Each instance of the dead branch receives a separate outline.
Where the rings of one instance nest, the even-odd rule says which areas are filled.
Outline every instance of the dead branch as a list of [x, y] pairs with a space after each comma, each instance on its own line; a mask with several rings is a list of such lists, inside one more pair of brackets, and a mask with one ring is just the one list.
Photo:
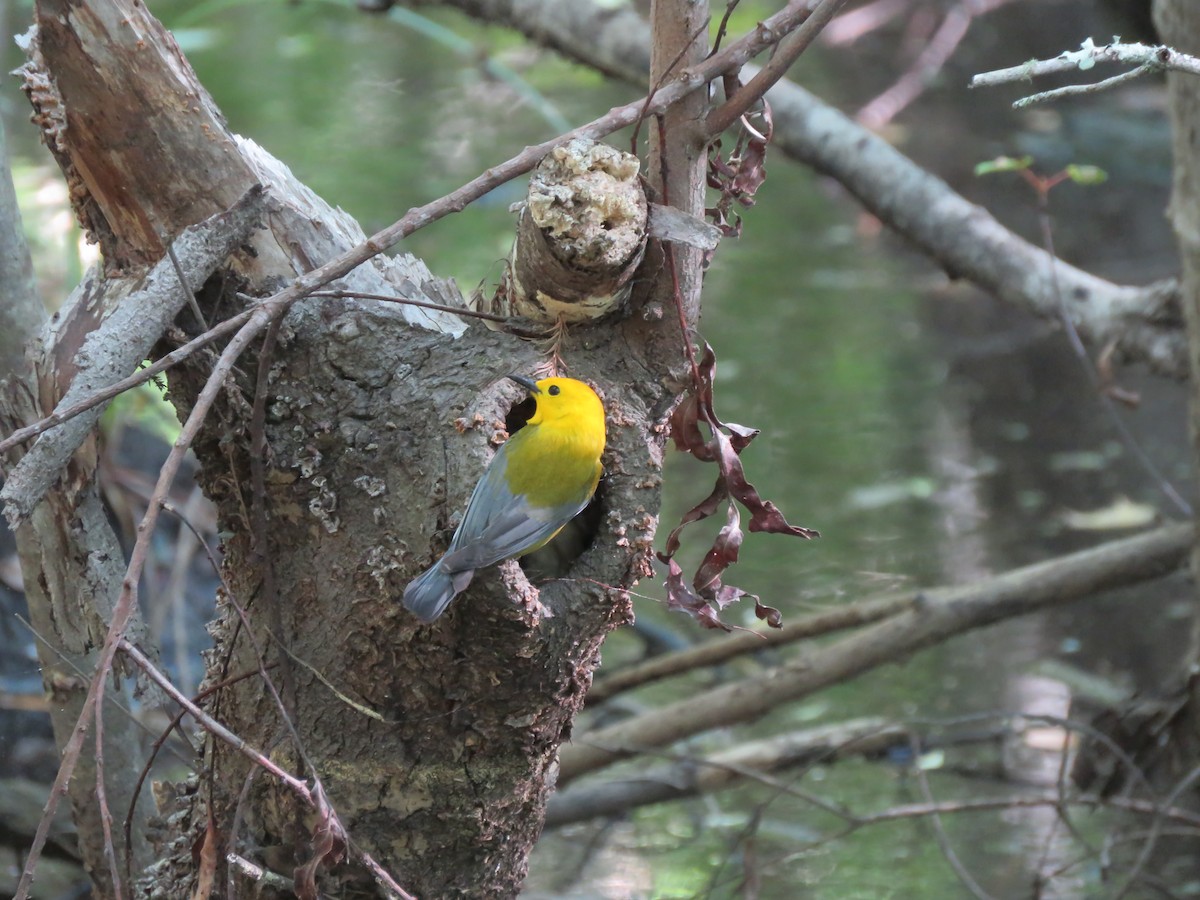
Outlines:
[[0, 123], [0, 284], [5, 285], [6, 299], [0, 306], [0, 372], [9, 373], [21, 372], [25, 365], [24, 348], [27, 341], [34, 336], [47, 316], [37, 295], [33, 274], [32, 264], [13, 183], [4, 130]]
[[979, 584], [928, 591], [916, 607], [832, 644], [823, 645], [769, 671], [580, 736], [560, 753], [560, 785], [636, 752], [662, 746], [709, 729], [754, 720], [781, 705], [967, 631], [1050, 606], [1091, 596], [1101, 591], [1166, 575], [1185, 564], [1193, 533], [1191, 524], [1173, 524], [1135, 537], [1114, 541], [1077, 553], [1007, 572]]
[[601, 674], [589, 691], [587, 701], [589, 705], [600, 703], [626, 691], [669, 677], [721, 664], [735, 658], [837, 631], [869, 624], [894, 616], [914, 606], [923, 594], [915, 591], [905, 594], [862, 601], [831, 608], [785, 624], [783, 628], [726, 637], [707, 642], [697, 647], [670, 653], [605, 674]]
[[802, 25], [780, 42], [770, 61], [757, 72], [748, 83], [741, 87], [721, 106], [713, 110], [707, 117], [706, 126], [710, 138], [718, 136], [760, 101], [770, 88], [781, 80], [794, 62], [805, 51], [845, 4], [846, 0], [823, 0], [814, 7], [811, 14]]
[[700, 758], [689, 757], [676, 763], [646, 770], [635, 777], [585, 785], [556, 794], [547, 806], [546, 827], [554, 827], [598, 817], [620, 814], [634, 808], [723, 790], [747, 778], [762, 780], [769, 774], [783, 769], [850, 756], [875, 754], [904, 741], [907, 731], [904, 727], [880, 718], [864, 718], [813, 728], [798, 730], [756, 741], [752, 741]]
[[63, 407], [34, 423], [14, 431], [0, 442], [0, 453], [5, 452], [11, 448], [74, 418], [130, 389], [137, 387], [188, 358], [197, 351], [222, 338], [235, 332], [249, 320], [253, 310], [248, 310], [217, 325], [180, 347], [130, 376], [90, 395], [72, 405]]
[[[289, 286], [259, 304], [227, 345], [199, 395], [164, 466], [139, 531], [92, 682], [74, 729], [66, 743], [63, 761], [43, 826], [78, 761], [85, 733], [103, 698], [106, 678], [137, 606], [137, 585], [163, 501], [189, 444], [193, 441], [238, 358], [261, 333], [299, 299], [319, 287], [348, 274], [407, 235], [441, 217], [457, 211], [505, 181], [526, 171], [564, 137], [526, 150], [508, 162], [487, 171], [462, 188], [437, 201], [410, 212], [394, 224], [348, 250], [329, 240], [330, 261], [299, 276]], [[707, 58], [656, 92], [652, 100], [623, 106], [567, 136], [599, 137], [635, 121], [641, 116], [658, 114], [723, 72], [736, 69], [752, 56], [775, 43], [803, 18], [805, 5], [795, 2], [718, 55]], [[278, 163], [247, 142], [232, 140], [246, 168], [268, 186], [284, 178]], [[44, 826], [35, 838], [17, 894], [26, 897], [45, 836]], [[89, 185], [92, 202], [101, 202], [112, 193], [101, 196], [103, 185]], [[102, 216], [90, 207], [92, 225], [100, 229]], [[131, 7], [122, 10], [130, 16], [145, 16], [144, 10]], [[154, 234], [141, 235], [152, 250]], [[123, 40], [119, 28], [104, 32]], [[50, 23], [57, 29], [68, 23], [57, 19]], [[50, 106], [55, 96], [39, 95]], [[170, 56], [172, 47], [159, 48]]]
[[967, 34], [973, 20], [994, 10], [1011, 0], [961, 0], [946, 13], [936, 31], [910, 66], [892, 85], [861, 108], [855, 118], [866, 127], [877, 130], [888, 124], [903, 110], [919, 97], [941, 72]]

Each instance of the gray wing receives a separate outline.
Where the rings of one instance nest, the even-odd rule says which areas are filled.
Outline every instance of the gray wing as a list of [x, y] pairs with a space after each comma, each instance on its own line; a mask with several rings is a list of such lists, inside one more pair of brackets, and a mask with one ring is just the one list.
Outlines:
[[507, 465], [510, 442], [503, 445], [473, 492], [465, 515], [442, 562], [450, 572], [481, 568], [520, 554], [549, 539], [583, 508], [587, 502], [537, 509], [531, 507], [523, 495], [510, 495], [504, 475]]

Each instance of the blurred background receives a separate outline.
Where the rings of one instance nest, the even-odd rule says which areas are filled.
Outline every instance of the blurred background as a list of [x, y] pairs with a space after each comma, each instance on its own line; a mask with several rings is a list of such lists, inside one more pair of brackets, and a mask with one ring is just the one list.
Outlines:
[[[963, 584], [1180, 516], [1164, 497], [1162, 478], [1188, 498], [1194, 488], [1182, 387], [1131, 368], [1116, 377], [1141, 403], [1119, 412], [1140, 451], [1123, 439], [1063, 332], [951, 279], [884, 229], [837, 186], [775, 153], [739, 240], [725, 240], [706, 279], [702, 333], [718, 354], [717, 414], [763, 431], [743, 457], [749, 479], [793, 521], [822, 531], [819, 542], [750, 534], [728, 579], [790, 617], [906, 587]], [[344, 0], [150, 0], [236, 131], [260, 143], [320, 195], [356, 216], [369, 234], [517, 152], [641, 94], [505, 32], [433, 4], [371, 16]], [[1086, 38], [1148, 39], [1148, 2], [887, 0], [857, 4], [793, 70], [792, 78], [870, 126], [1027, 239], [1041, 243], [1034, 192], [1015, 174], [975, 177], [974, 165], [1000, 155], [1033, 155], [1035, 171], [1050, 175], [1070, 163], [1097, 165], [1109, 175], [1102, 185], [1061, 184], [1049, 196], [1057, 252], [1069, 262], [1122, 283], [1144, 283], [1176, 271], [1174, 244], [1165, 216], [1172, 164], [1161, 80], [1143, 79], [1122, 90], [1016, 113], [1009, 106], [1029, 86], [967, 92], [970, 75], [1075, 48]], [[1059, 732], [1011, 740], [983, 738], [965, 748], [808, 767], [778, 777], [791, 789], [761, 783], [548, 832], [534, 860], [529, 897], [969, 897], [925, 817], [902, 817], [837, 838], [845, 823], [811, 798], [866, 814], [922, 800], [911, 771], [920, 766], [936, 800], [1011, 796], [1015, 785], [1040, 790], [1054, 781], [1065, 738]], [[698, 754], [789, 729], [876, 715], [926, 730], [988, 731], [1014, 712], [1068, 716], [1072, 698], [1104, 702], [1171, 688], [1191, 625], [1190, 585], [1180, 576], [972, 634], [775, 712], [770, 722], [704, 735], [684, 750]], [[1101, 845], [1111, 824], [1103, 813], [1082, 816], [1068, 832], [1048, 809], [1009, 809], [943, 817], [959, 865], [990, 897], [1104, 897]], [[10, 535], [0, 546], [0, 796], [51, 780], [57, 765]], [[58, 171], [38, 141], [14, 78], [0, 83], [0, 108], [43, 299], [56, 309], [95, 256], [77, 232]], [[142, 597], [174, 678], [194, 692], [217, 580], [201, 544], [170, 522], [161, 527]], [[123, 397], [106, 416], [105, 490], [115, 521], [131, 536], [176, 426], [158, 391], [150, 387]], [[401, 246], [468, 290], [498, 282], [523, 181], [415, 235]], [[604, 647], [605, 670], [660, 651], [723, 638], [663, 609], [661, 584], [646, 581], [635, 604], [640, 627], [616, 632]], [[628, 693], [587, 716], [643, 711], [804, 651], [802, 644]], [[668, 457], [661, 535], [711, 489], [711, 474], [683, 458]], [[1155, 873], [1167, 897], [1200, 895], [1199, 875], [1184, 856]], [[968, 6], [980, 10], [934, 69], [906, 77]], [[199, 492], [181, 481], [173, 497], [216, 547], [218, 527]], [[729, 31], [738, 35], [780, 5], [746, 0], [732, 14]], [[0, 34], [27, 28], [30, 3], [0, 0]], [[693, 570], [709, 544], [701, 526], [686, 538], [680, 561]], [[59, 882], [39, 878], [46, 897], [72, 896], [69, 853]], [[21, 52], [5, 40], [0, 59], [6, 72], [22, 64]], [[724, 618], [754, 628], [752, 607]], [[16, 838], [0, 860], [12, 866], [22, 845]], [[164, 775], [182, 775], [184, 760], [167, 760]]]

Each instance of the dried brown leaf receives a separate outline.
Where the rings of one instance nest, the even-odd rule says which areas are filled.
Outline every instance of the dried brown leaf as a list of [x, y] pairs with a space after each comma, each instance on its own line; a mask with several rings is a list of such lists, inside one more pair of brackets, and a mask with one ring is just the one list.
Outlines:
[[666, 581], [668, 609], [683, 612], [691, 616], [705, 628], [718, 629], [729, 632], [733, 627], [721, 622], [715, 611], [704, 598], [700, 597], [684, 579], [682, 568], [672, 559], [668, 561], [669, 573]]
[[212, 815], [209, 814], [205, 832], [193, 847], [193, 856], [197, 873], [195, 886], [192, 895], [192, 900], [208, 900], [215, 888], [216, 876], [220, 842]]
[[[755, 601], [757, 615], [772, 627], [782, 627], [780, 611], [762, 604], [757, 596], [722, 582], [723, 573], [737, 561], [744, 537], [738, 503], [750, 513], [749, 531], [792, 535], [811, 540], [820, 534], [811, 528], [791, 525], [772, 502], [764, 500], [747, 478], [739, 455], [760, 432], [755, 428], [719, 420], [713, 408], [713, 387], [717, 363], [712, 347], [705, 343], [688, 392], [669, 419], [676, 447], [701, 461], [716, 462], [719, 473], [713, 489], [706, 498], [686, 512], [668, 537], [665, 550], [656, 554], [670, 568], [666, 584], [669, 609], [685, 611], [706, 627], [730, 630], [734, 627], [720, 621], [717, 612], [750, 595]], [[723, 502], [727, 503], [727, 523], [718, 533], [688, 586], [674, 557], [681, 544], [683, 530], [692, 523], [712, 516]]]
[[294, 870], [296, 894], [302, 900], [318, 900], [316, 877], [318, 870], [342, 862], [346, 857], [348, 838], [319, 781], [316, 781], [312, 793], [318, 822], [313, 830], [311, 847], [312, 855], [309, 860]]
[[740, 528], [740, 516], [734, 503], [730, 502], [727, 506], [727, 524], [721, 529], [697, 571], [692, 583], [696, 590], [702, 592], [709, 588], [720, 584], [720, 577], [727, 568], [737, 562], [739, 550], [743, 539], [743, 534]]
[[778, 609], [762, 604], [760, 600], [756, 597], [755, 602], [755, 614], [761, 620], [765, 620], [770, 628], [782, 628], [783, 622], [782, 615]]

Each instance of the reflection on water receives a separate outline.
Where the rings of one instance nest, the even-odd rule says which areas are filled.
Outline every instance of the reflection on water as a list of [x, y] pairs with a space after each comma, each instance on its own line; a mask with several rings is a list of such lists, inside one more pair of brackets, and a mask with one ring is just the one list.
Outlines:
[[[744, 237], [723, 247], [707, 278], [702, 331], [718, 353], [717, 414], [764, 430], [744, 456], [749, 478], [794, 521], [823, 531], [817, 543], [751, 534], [731, 580], [794, 617], [819, 604], [846, 602], [896, 586], [970, 583], [1002, 570], [1098, 542], [1111, 532], [1081, 530], [1068, 513], [1104, 510], [1121, 501], [1166, 510], [1157, 488], [1118, 439], [1063, 337], [902, 257], [889, 239], [859, 238], [854, 208], [810, 174], [774, 158], [759, 204], [746, 213]], [[265, 145], [314, 188], [376, 229], [552, 132], [535, 106], [470, 63], [457, 62], [427, 36], [384, 19], [315, 4], [236, 4], [210, 19], [192, 13], [190, 57], [234, 128]], [[828, 840], [847, 825], [805, 795], [863, 813], [924, 800], [908, 763], [853, 760], [785, 775], [780, 785], [751, 784], [702, 800], [639, 811], [630, 821], [549, 834], [537, 859], [530, 897], [731, 896], [751, 876], [762, 898], [952, 897], [964, 895], [928, 819], [901, 819]], [[1075, 686], [1037, 672], [1039, 661], [1058, 660], [1122, 687], [1151, 692], [1167, 683], [1186, 636], [1186, 584], [1176, 578], [969, 635], [780, 711], [771, 722], [703, 738], [689, 752], [805, 724], [878, 713], [907, 720], [950, 720], [982, 712], [1066, 716]], [[1104, 830], [1102, 817], [1089, 819], [1072, 835], [1046, 806], [941, 817], [944, 837], [966, 871], [994, 896], [1028, 896], [1038, 878], [1052, 878], [1041, 896], [1086, 896], [1097, 888], [1093, 868], [1069, 864]], [[1166, 192], [1154, 160], [1095, 189], [1065, 188], [1053, 198], [1061, 244], [1074, 262], [1130, 281], [1170, 270], [1162, 213]], [[1024, 786], [1040, 791], [1058, 782], [1064, 748], [1061, 730], [1025, 730], [999, 755], [988, 744], [926, 760], [928, 789], [936, 799], [1007, 796]], [[413, 237], [404, 247], [464, 284], [495, 283], [510, 237], [512, 189]], [[489, 48], [571, 121], [584, 121], [630, 95], [502, 35], [473, 29], [456, 16], [429, 14]], [[1122, 385], [1142, 394], [1141, 408], [1122, 414], [1149, 454], [1187, 496], [1191, 492], [1182, 390], [1134, 372], [1121, 372]], [[1018, 146], [1019, 124], [995, 114], [990, 129], [979, 124], [990, 98], [942, 89], [937, 95], [940, 163], [961, 174], [979, 159]], [[671, 522], [711, 488], [710, 475], [685, 459], [671, 458], [663, 523]], [[962, 187], [1032, 235], [1032, 197], [995, 179]], [[692, 623], [639, 599], [638, 616], [700, 641]], [[645, 689], [631, 703], [662, 703], [703, 683], [700, 676]], [[637, 655], [637, 640], [618, 633], [605, 649], [608, 666]], [[1138, 223], [1134, 248], [1111, 232], [1132, 213]], [[731, 678], [778, 660], [778, 652], [718, 673]], [[679, 562], [694, 567], [707, 544], [695, 536]], [[190, 8], [182, 2], [154, 6], [168, 20]], [[905, 121], [924, 151], [917, 107]], [[1115, 272], [1113, 247], [1129, 266]], [[1037, 140], [1051, 140], [1043, 118]]]

